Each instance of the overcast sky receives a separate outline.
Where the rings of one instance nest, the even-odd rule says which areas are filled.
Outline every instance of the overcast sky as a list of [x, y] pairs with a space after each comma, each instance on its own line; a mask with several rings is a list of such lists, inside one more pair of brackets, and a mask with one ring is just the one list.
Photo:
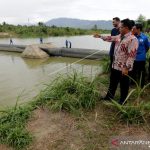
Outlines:
[[118, 16], [122, 19], [126, 18], [137, 19], [138, 15], [140, 14], [144, 15], [147, 19], [150, 18], [150, 0], [0, 0], [0, 23], [4, 22], [12, 24], [19, 24], [30, 23], [45, 22], [51, 19], [56, 18], [62, 17], [73, 18], [83, 19], [90, 20], [110, 20], [114, 17]]

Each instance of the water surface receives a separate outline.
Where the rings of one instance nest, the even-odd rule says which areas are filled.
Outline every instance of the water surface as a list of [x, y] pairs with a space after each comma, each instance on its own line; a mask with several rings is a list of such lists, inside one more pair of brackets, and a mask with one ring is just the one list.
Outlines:
[[35, 96], [44, 88], [45, 88], [44, 84], [52, 82], [59, 74], [63, 74], [62, 75], [71, 73], [74, 69], [79, 72], [91, 78], [101, 71], [100, 62], [95, 60], [85, 60], [72, 65], [71, 64], [79, 60], [79, 59], [74, 58], [52, 57], [51, 57], [47, 59], [28, 59], [22, 58], [20, 53], [2, 52], [0, 52], [0, 104], [0, 108], [3, 108], [7, 106], [11, 106], [15, 104], [15, 103], [18, 97], [19, 99], [19, 103], [24, 103], [29, 101]]
[[[100, 39], [95, 38], [94, 39], [92, 35], [90, 36], [91, 35], [87, 35], [85, 36], [72, 36], [66, 37], [68, 36], [60, 37], [51, 37], [45, 38], [42, 40], [46, 43], [51, 43], [57, 47], [65, 47], [65, 43], [66, 39], [70, 41], [71, 41], [72, 45], [72, 48], [82, 48], [95, 49], [104, 50], [108, 51], [110, 46], [110, 43], [108, 42], [104, 42], [104, 41]], [[13, 43], [16, 44], [20, 44], [24, 45], [35, 44], [40, 43], [40, 39], [38, 38], [13, 38]], [[0, 39], [0, 44], [9, 44], [9, 38], [3, 38], [5, 39]]]

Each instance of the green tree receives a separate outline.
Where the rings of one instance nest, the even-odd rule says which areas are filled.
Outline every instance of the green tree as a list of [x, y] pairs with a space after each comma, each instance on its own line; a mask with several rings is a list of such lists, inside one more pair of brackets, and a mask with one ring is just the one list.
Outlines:
[[2, 24], [4, 27], [6, 24], [5, 20]]
[[146, 32], [150, 33], [150, 19], [147, 20]]
[[44, 26], [46, 25], [42, 22], [38, 22], [38, 26]]
[[143, 30], [146, 31], [148, 27], [148, 23], [146, 19], [146, 17], [141, 14], [140, 14], [138, 18], [137, 17], [137, 22], [142, 24], [143, 26]]
[[142, 23], [144, 23], [146, 21], [146, 17], [141, 14], [140, 14], [137, 19], [137, 22]]
[[98, 29], [98, 28], [96, 24], [95, 24], [93, 28], [91, 29], [96, 30]]
[[150, 19], [148, 19], [147, 22], [147, 27], [150, 28]]

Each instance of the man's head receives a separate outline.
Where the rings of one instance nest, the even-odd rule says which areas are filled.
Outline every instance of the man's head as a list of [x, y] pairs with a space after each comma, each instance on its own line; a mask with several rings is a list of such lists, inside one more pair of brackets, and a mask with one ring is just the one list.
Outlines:
[[129, 19], [123, 19], [125, 20], [121, 20], [120, 33], [121, 35], [125, 35], [126, 33], [130, 32], [134, 24], [134, 21]]
[[133, 34], [137, 35], [141, 33], [139, 32], [141, 32], [143, 27], [142, 24], [138, 23], [137, 23], [133, 26], [132, 30]]
[[118, 17], [114, 17], [113, 19], [113, 23], [112, 21], [114, 27], [117, 28], [118, 28], [120, 23], [120, 19]]

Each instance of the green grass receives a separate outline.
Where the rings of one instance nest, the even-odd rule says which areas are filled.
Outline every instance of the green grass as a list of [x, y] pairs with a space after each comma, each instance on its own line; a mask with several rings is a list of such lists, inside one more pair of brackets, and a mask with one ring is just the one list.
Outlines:
[[28, 131], [27, 131], [25, 127], [28, 119], [31, 115], [32, 108], [30, 107], [16, 107], [16, 106], [12, 108], [7, 110], [8, 111], [1, 111], [0, 124], [0, 143], [2, 144], [6, 144], [10, 146], [20, 150], [24, 148], [31, 143], [32, 139], [32, 137]]
[[101, 64], [100, 64], [103, 68], [103, 73], [108, 73], [110, 69], [110, 58], [106, 56], [107, 57], [105, 57], [101, 60]]
[[[111, 106], [109, 107], [115, 108], [116, 116], [117, 118], [121, 119], [121, 120], [131, 124], [136, 124], [147, 123], [148, 119], [150, 116], [149, 112], [150, 110], [150, 102], [142, 99], [144, 96], [145, 91], [148, 92], [149, 90], [146, 91], [146, 89], [149, 89], [150, 85], [150, 83], [149, 83], [143, 87], [141, 87], [141, 83], [138, 84], [136, 81], [129, 77], [131, 79], [134, 81], [136, 86], [130, 91], [125, 101], [123, 105], [118, 104], [115, 100], [112, 100], [112, 103], [106, 103], [106, 105]], [[126, 101], [127, 103], [126, 105], [125, 103]]]
[[[21, 150], [27, 147], [31, 142], [33, 138], [29, 132], [25, 128], [28, 120], [31, 116], [34, 109], [41, 106], [45, 106], [52, 110], [59, 111], [65, 111], [77, 114], [82, 114], [83, 111], [89, 111], [93, 110], [98, 103], [99, 96], [103, 93], [105, 88], [108, 87], [108, 75], [104, 75], [96, 77], [92, 81], [82, 75], [75, 72], [72, 75], [62, 76], [59, 77], [50, 84], [44, 85], [47, 87], [38, 94], [33, 102], [31, 102], [26, 106], [18, 106], [16, 101], [16, 105], [12, 108], [5, 111], [1, 111], [0, 120], [0, 144], [6, 144], [18, 150]], [[107, 103], [108, 108], [114, 118], [118, 118], [120, 122], [121, 121], [126, 122], [132, 124], [134, 123], [139, 124], [144, 123], [148, 124], [149, 119], [150, 115], [149, 113], [150, 109], [150, 102], [148, 102], [141, 100], [141, 97], [144, 96], [145, 92], [149, 87], [149, 84], [148, 84], [142, 88], [136, 83], [135, 89], [131, 90], [126, 100], [128, 103], [125, 105], [119, 105], [116, 101], [112, 101], [112, 103]], [[89, 139], [93, 137], [93, 135], [89, 133], [87, 136]], [[90, 146], [89, 145], [89, 149], [94, 148], [94, 144]], [[107, 63], [107, 58], [106, 61]]]
[[60, 77], [54, 81], [52, 85], [47, 85], [47, 88], [42, 92], [38, 98], [37, 103], [40, 104], [44, 103], [46, 102], [48, 107], [51, 109], [56, 110], [65, 110], [71, 112], [78, 111], [76, 110], [83, 109], [92, 109], [94, 108], [96, 104], [96, 100], [98, 99], [99, 93], [96, 89], [96, 85], [95, 80], [91, 81], [81, 75], [79, 75], [76, 73], [72, 74], [74, 75], [69, 75], [66, 77]]

